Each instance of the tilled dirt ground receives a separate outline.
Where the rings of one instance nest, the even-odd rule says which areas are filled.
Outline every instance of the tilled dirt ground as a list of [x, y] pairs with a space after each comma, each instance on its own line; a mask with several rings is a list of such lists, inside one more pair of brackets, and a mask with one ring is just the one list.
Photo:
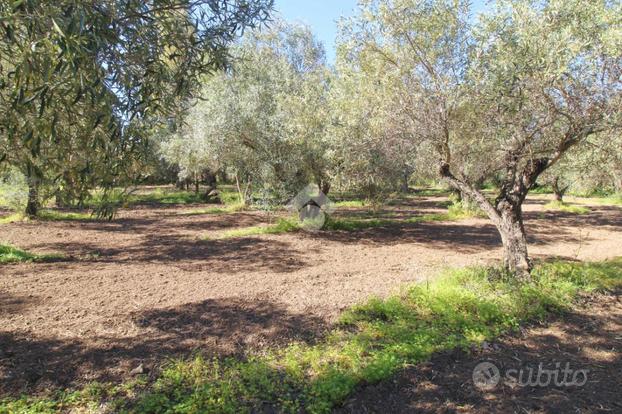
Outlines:
[[[599, 295], [588, 299], [570, 314], [539, 326], [533, 326], [467, 353], [459, 351], [435, 355], [430, 361], [405, 370], [390, 380], [374, 385], [362, 387], [336, 413], [371, 413], [435, 413], [467, 413], [471, 414], [506, 413], [570, 413], [622, 413], [622, 291], [612, 295]], [[496, 368], [488, 378], [491, 382], [480, 382], [482, 377], [472, 375], [480, 363], [493, 364]]]
[[[199, 238], [228, 229], [265, 223], [268, 216], [257, 211], [223, 215], [180, 215], [190, 207], [143, 206], [123, 211], [114, 222], [72, 221], [16, 223], [0, 226], [0, 239], [33, 252], [63, 252], [69, 259], [63, 262], [7, 265], [0, 267], [0, 394], [37, 391], [75, 385], [86, 381], [120, 379], [141, 362], [153, 372], [156, 364], [171, 356], [186, 355], [194, 350], [221, 355], [237, 354], [258, 347], [282, 344], [292, 340], [312, 340], [323, 332], [343, 308], [374, 295], [386, 296], [402, 284], [433, 277], [442, 267], [487, 263], [501, 257], [500, 240], [494, 227], [485, 219], [395, 225], [353, 232], [301, 233], [206, 241]], [[544, 198], [530, 199], [525, 207], [531, 254], [537, 258], [560, 257], [582, 260], [599, 260], [622, 255], [622, 210], [618, 207], [592, 206], [592, 212], [581, 216], [543, 210]], [[389, 214], [409, 216], [444, 211], [442, 197], [416, 197], [413, 201], [390, 208]]]

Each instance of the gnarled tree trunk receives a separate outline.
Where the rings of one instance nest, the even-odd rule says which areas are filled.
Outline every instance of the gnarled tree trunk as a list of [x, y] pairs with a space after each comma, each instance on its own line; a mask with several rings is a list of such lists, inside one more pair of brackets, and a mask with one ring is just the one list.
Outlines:
[[410, 189], [409, 185], [410, 173], [405, 171], [402, 175], [401, 179], [400, 192], [404, 194], [408, 194]]
[[554, 191], [555, 200], [559, 202], [563, 202], [563, 197], [568, 187], [564, 187], [560, 186], [560, 179], [557, 175], [553, 180], [552, 185], [553, 193]]
[[441, 169], [441, 175], [447, 180], [449, 184], [470, 200], [478, 205], [488, 216], [496, 227], [501, 237], [503, 247], [504, 267], [515, 275], [519, 281], [528, 281], [532, 278], [530, 274], [532, 267], [528, 255], [527, 240], [522, 218], [522, 203], [527, 193], [528, 186], [521, 185], [513, 191], [503, 191], [502, 195], [498, 197], [494, 205], [485, 197], [481, 191], [452, 175], [447, 166]]
[[331, 187], [331, 182], [328, 180], [321, 180], [319, 184], [319, 187], [321, 191], [324, 195], [328, 195], [329, 192]]
[[515, 274], [518, 279], [523, 280], [529, 280], [532, 267], [528, 254], [526, 234], [523, 223], [521, 205], [509, 202], [508, 200], [502, 200], [497, 205], [496, 209], [499, 214], [498, 218], [493, 219], [502, 239], [504, 265], [506, 269]]

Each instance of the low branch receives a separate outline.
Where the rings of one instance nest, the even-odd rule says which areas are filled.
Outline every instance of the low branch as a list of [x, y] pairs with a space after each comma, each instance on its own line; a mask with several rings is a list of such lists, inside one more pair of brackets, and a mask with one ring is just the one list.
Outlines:
[[452, 174], [450, 170], [449, 164], [442, 162], [440, 168], [440, 174], [443, 179], [455, 189], [469, 196], [472, 200], [476, 201], [478, 205], [489, 217], [495, 224], [499, 223], [501, 216], [490, 201], [484, 196], [482, 192], [477, 189], [465, 180], [460, 179]]

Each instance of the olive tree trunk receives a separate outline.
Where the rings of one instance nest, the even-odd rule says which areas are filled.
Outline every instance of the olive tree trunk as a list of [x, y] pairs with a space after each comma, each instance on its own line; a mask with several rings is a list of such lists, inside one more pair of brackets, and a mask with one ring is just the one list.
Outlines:
[[523, 224], [521, 204], [515, 205], [507, 200], [502, 200], [497, 206], [496, 211], [501, 214], [495, 216], [493, 220], [501, 237], [503, 246], [503, 255], [504, 267], [509, 271], [515, 274], [518, 279], [525, 280], [529, 280], [532, 267], [529, 258], [528, 253], [526, 233]]
[[329, 192], [331, 188], [331, 182], [328, 180], [322, 180], [319, 185], [319, 187], [321, 191], [324, 195], [328, 195]]
[[524, 282], [532, 279], [530, 274], [532, 267], [528, 254], [527, 239], [522, 217], [522, 204], [527, 193], [529, 187], [521, 186], [519, 190], [512, 192], [504, 190], [493, 205], [481, 192], [473, 186], [453, 176], [448, 169], [441, 169], [442, 175], [450, 185], [474, 203], [486, 213], [497, 229], [500, 235], [503, 247], [503, 259], [504, 267], [510, 272], [514, 274], [517, 279]]
[[25, 214], [29, 217], [36, 217], [38, 213], [39, 208], [38, 189], [37, 180], [29, 177], [27, 180], [28, 182], [28, 200], [26, 205]]
[[563, 197], [565, 194], [568, 188], [560, 185], [560, 179], [557, 175], [553, 180], [552, 185], [553, 193], [554, 191], [555, 200], [559, 202], [563, 202]]

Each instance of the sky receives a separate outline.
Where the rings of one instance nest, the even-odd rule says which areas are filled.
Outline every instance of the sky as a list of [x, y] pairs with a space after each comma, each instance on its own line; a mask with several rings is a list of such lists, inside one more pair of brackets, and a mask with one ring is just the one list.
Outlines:
[[319, 40], [323, 43], [326, 50], [327, 58], [328, 62], [333, 63], [335, 56], [335, 41], [337, 33], [337, 21], [342, 16], [349, 16], [353, 15], [357, 4], [357, 0], [275, 0], [275, 9], [279, 11], [284, 19], [290, 21], [298, 21], [309, 25]]
[[[302, 22], [310, 26], [317, 37], [325, 46], [328, 62], [333, 64], [335, 57], [335, 41], [337, 33], [337, 21], [342, 16], [348, 17], [353, 15], [356, 9], [357, 4], [357, 0], [275, 0], [275, 7], [285, 20]], [[485, 0], [473, 0], [473, 11], [476, 13], [485, 10]]]

